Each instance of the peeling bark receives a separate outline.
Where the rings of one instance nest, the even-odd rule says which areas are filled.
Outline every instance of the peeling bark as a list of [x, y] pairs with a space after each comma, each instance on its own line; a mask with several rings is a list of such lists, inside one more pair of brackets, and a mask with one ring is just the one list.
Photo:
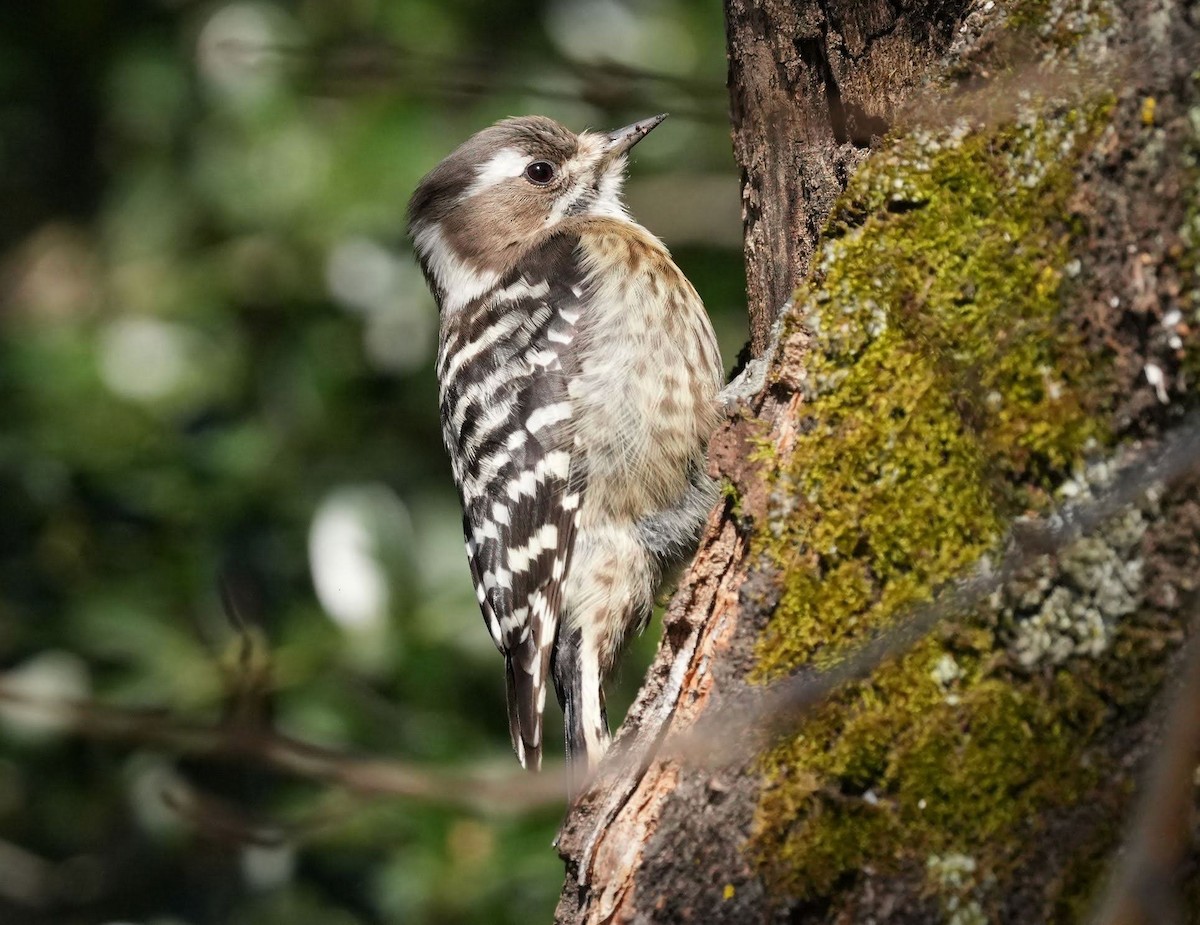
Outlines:
[[[635, 738], [661, 739], [670, 729], [691, 723], [705, 709], [714, 684], [712, 667], [727, 649], [738, 618], [737, 599], [746, 544], [725, 510], [717, 510], [710, 520], [702, 549], [683, 586], [677, 591], [664, 621], [664, 638], [636, 704], [632, 707], [612, 752], [621, 756]], [[579, 799], [560, 834], [559, 849], [567, 860], [567, 874], [556, 922], [602, 922], [620, 920], [635, 906], [635, 873], [649, 861], [647, 850], [665, 806], [679, 784], [680, 768], [675, 761], [654, 762], [647, 768], [627, 767], [615, 778], [603, 778]]]

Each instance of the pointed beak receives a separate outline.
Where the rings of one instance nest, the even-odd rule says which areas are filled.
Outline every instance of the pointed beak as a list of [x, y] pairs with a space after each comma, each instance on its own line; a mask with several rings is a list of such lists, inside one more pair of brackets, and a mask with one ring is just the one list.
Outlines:
[[605, 153], [608, 158], [618, 157], [626, 153], [666, 118], [668, 114], [664, 113], [647, 118], [610, 132], [604, 136], [607, 142], [607, 147]]

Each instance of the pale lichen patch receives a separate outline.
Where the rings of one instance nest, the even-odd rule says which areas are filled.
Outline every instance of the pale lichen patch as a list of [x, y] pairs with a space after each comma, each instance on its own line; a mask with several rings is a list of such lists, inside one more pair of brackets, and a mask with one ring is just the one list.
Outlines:
[[979, 866], [972, 856], [957, 852], [948, 852], [941, 855], [933, 854], [926, 861], [926, 875], [934, 891], [938, 894], [946, 925], [988, 925], [989, 920], [978, 900], [973, 895], [979, 887]]
[[998, 627], [1001, 638], [1021, 667], [1032, 668], [1040, 664], [1059, 664], [1072, 656], [1098, 656], [1108, 649], [1120, 619], [1136, 612], [1142, 597], [1143, 563], [1136, 553], [1148, 524], [1140, 509], [1127, 510], [1095, 534], [1073, 543], [1056, 559], [1045, 557], [998, 595]]

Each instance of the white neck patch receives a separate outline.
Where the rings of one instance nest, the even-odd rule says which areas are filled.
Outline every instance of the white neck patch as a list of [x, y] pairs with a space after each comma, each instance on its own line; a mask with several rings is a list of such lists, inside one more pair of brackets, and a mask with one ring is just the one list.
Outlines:
[[494, 288], [500, 280], [500, 275], [493, 271], [478, 271], [471, 268], [447, 243], [438, 224], [422, 224], [414, 230], [413, 237], [416, 250], [426, 262], [441, 294], [441, 309], [445, 312], [455, 311]]
[[530, 159], [528, 155], [511, 148], [503, 148], [477, 169], [476, 178], [463, 194], [463, 198], [468, 198], [478, 194], [502, 182], [521, 176]]
[[622, 197], [625, 159], [623, 157], [608, 166], [598, 183], [599, 193], [589, 211], [593, 215], [625, 219], [629, 217]]

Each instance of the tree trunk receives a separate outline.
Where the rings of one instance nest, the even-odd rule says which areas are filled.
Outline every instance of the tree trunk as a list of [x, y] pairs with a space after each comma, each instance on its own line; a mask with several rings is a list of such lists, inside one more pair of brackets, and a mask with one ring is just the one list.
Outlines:
[[[920, 601], [1000, 550], [1019, 519], [1104, 490], [1124, 461], [1171, 430], [1196, 400], [1200, 319], [1200, 77], [1200, 6], [1178, 0], [941, 3], [727, 0], [735, 152], [742, 167], [752, 351], [765, 373], [712, 441], [712, 466], [728, 487], [692, 567], [670, 603], [661, 648], [604, 773], [569, 815], [558, 846], [568, 866], [557, 922], [1080, 922], [1103, 881], [1162, 715], [1155, 705], [1185, 633], [1184, 607], [1200, 584], [1200, 492], [1193, 482], [1154, 495], [1072, 546], [1025, 569], [988, 603], [832, 697], [780, 743], [716, 769], [665, 757], [639, 767], [621, 761], [634, 742], [659, 741], [765, 680], [835, 666]], [[1188, 876], [1183, 901], [1200, 917], [1200, 877]]]
[[734, 152], [742, 173], [742, 194], [752, 355], [760, 356], [768, 345], [775, 317], [802, 278], [834, 202], [872, 144], [887, 132], [900, 104], [945, 50], [966, 0], [829, 0], [823, 3], [794, 0], [727, 0], [726, 13]]

